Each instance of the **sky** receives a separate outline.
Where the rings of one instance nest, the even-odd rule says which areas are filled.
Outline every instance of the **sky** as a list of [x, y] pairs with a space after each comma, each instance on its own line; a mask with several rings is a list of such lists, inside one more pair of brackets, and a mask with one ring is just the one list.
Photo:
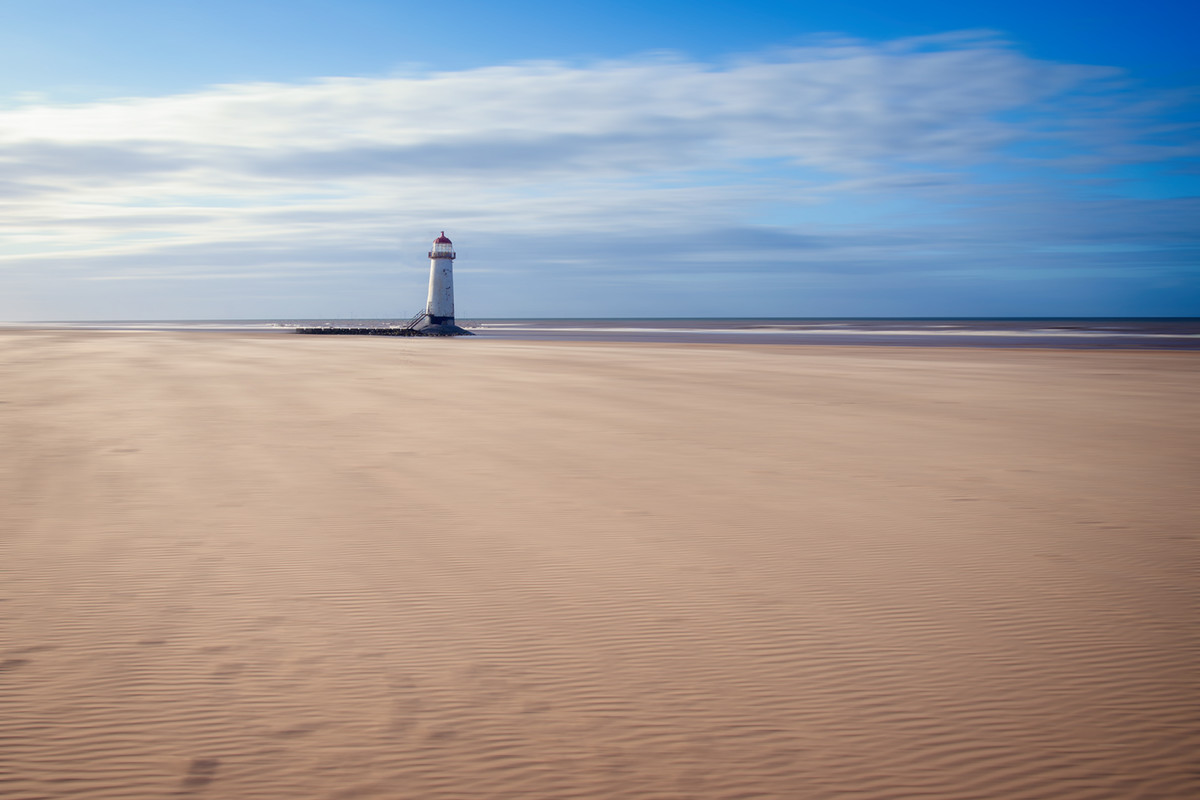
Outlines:
[[1200, 57], [1194, 44], [1200, 9], [1180, 3], [1148, 2], [795, 2], [439, 2], [223, 0], [0, 0], [0, 320], [407, 318], [424, 305], [430, 243], [443, 229], [454, 242], [458, 317], [745, 317], [1200, 316]]

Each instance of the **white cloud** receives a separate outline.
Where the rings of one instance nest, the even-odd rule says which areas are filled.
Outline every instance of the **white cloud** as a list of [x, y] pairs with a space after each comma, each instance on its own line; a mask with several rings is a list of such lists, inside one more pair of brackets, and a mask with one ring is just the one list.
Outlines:
[[[877, 158], [934, 159], [983, 157], [997, 143], [1030, 133], [996, 121], [995, 114], [1024, 107], [1114, 77], [1113, 69], [1035, 62], [987, 38], [951, 42], [951, 49], [930, 49], [924, 39], [879, 46], [845, 44], [778, 51], [769, 59], [718, 66], [670, 59], [608, 63], [587, 67], [547, 64], [496, 67], [415, 78], [365, 79], [329, 78], [302, 85], [260, 84], [221, 86], [189, 95], [118, 100], [64, 107], [34, 106], [3, 113], [0, 144], [51, 143], [99, 148], [115, 144], [151, 155], [173, 152], [184, 158], [254, 164], [264, 151], [304, 154], [454, 151], [475, 152], [483, 143], [498, 146], [502, 163], [524, 145], [549, 143], [551, 152], [542, 166], [555, 168], [555, 159], [594, 149], [597, 163], [628, 161], [627, 145], [650, 152], [662, 167], [687, 166], [706, 153], [711, 158], [781, 157], [825, 167], [852, 167]], [[603, 152], [610, 141], [619, 145], [612, 154]]]
[[[366, 252], [358, 268], [387, 264], [389, 249], [422, 241], [432, 229], [456, 228], [518, 249], [521, 236], [556, 243], [555, 257], [538, 248], [547, 263], [600, 265], [621, 247], [666, 242], [676, 262], [698, 269], [733, 268], [757, 213], [788, 208], [812, 237], [785, 236], [773, 245], [768, 261], [806, 263], [819, 243], [827, 263], [849, 262], [868, 243], [921, 223], [922, 209], [1004, 191], [975, 185], [969, 170], [1030, 162], [1027, 148], [1041, 144], [1049, 158], [1096, 166], [1187, 155], [1185, 137], [1162, 127], [1163, 109], [1132, 95], [1115, 69], [1035, 61], [986, 34], [968, 33], [876, 44], [837, 40], [717, 65], [664, 57], [580, 66], [551, 63], [515, 65], [415, 77], [319, 79], [309, 83], [228, 85], [184, 95], [53, 106], [37, 102], [0, 113], [0, 265], [28, 277], [41, 268], [115, 279], [172, 275], [226, 280], [232, 269], [283, 280], [289, 269], [342, 271], [338, 264]], [[902, 199], [907, 219], [886, 206]], [[854, 197], [856, 207], [834, 210]]]

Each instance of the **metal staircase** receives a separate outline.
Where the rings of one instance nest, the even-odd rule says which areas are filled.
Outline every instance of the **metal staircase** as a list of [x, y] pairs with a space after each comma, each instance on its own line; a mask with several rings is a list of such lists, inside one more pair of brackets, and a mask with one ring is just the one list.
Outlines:
[[426, 309], [423, 309], [416, 313], [406, 324], [402, 326], [401, 330], [410, 331], [415, 331], [419, 323], [429, 315]]

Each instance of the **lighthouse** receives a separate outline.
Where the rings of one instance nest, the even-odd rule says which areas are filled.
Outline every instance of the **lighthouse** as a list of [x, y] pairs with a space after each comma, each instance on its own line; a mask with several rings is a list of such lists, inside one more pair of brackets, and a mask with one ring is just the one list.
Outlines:
[[452, 264], [456, 257], [451, 240], [443, 232], [435, 241], [429, 254], [430, 262], [430, 272], [428, 296], [426, 310], [428, 322], [432, 325], [448, 324], [454, 325], [454, 310]]
[[429, 253], [430, 263], [430, 273], [427, 303], [424, 312], [424, 317], [416, 327], [417, 332], [426, 335], [470, 335], [470, 332], [458, 327], [455, 323], [452, 265], [456, 257], [451, 240], [442, 231], [440, 236], [435, 240]]

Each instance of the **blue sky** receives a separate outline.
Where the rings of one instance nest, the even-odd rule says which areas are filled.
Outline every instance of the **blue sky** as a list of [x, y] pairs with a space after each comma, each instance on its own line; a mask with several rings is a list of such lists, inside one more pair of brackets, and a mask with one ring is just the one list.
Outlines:
[[1195, 315], [1200, 312], [1197, 93], [1200, 65], [1190, 38], [1200, 18], [1181, 4], [1110, 2], [590, 3], [210, 2], [0, 2], [0, 320], [408, 316], [423, 302], [429, 241], [444, 228], [455, 242], [461, 316], [886, 316]]

